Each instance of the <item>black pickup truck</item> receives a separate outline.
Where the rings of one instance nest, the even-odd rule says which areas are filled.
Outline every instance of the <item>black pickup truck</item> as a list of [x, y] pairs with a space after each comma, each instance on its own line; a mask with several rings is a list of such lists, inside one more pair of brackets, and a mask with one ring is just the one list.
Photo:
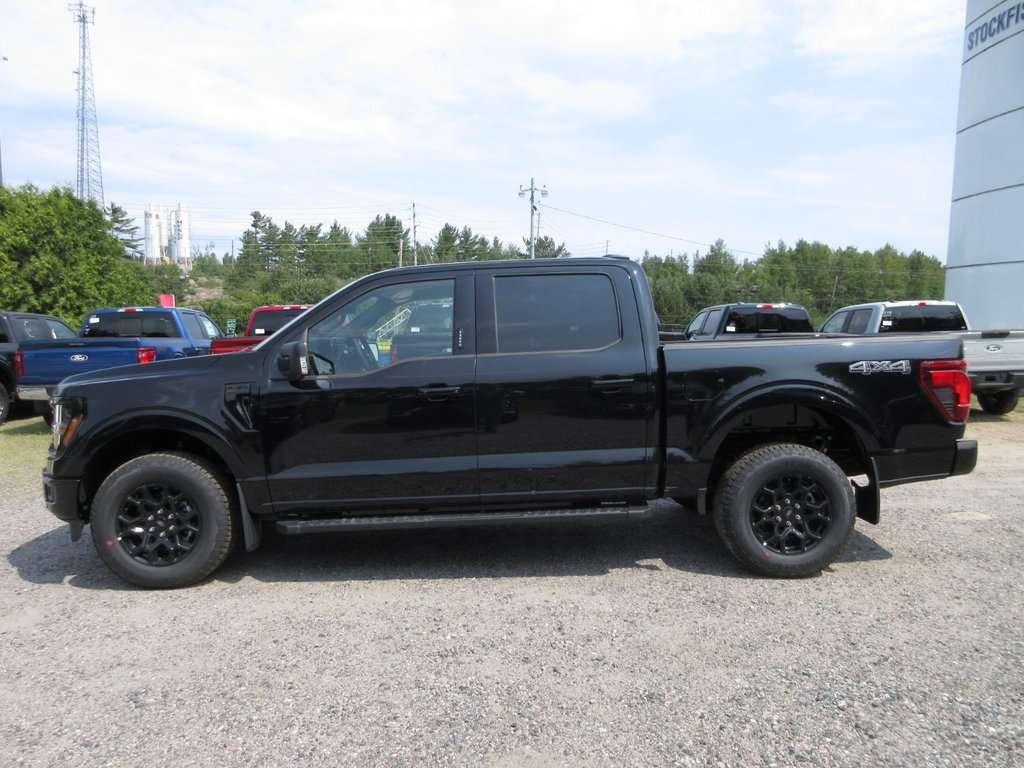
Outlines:
[[[212, 355], [76, 375], [62, 382], [54, 396], [53, 442], [43, 480], [47, 507], [79, 537], [88, 522], [97, 551], [115, 573], [142, 587], [178, 587], [204, 579], [222, 563], [240, 535], [251, 551], [269, 522], [283, 535], [404, 527], [491, 524], [643, 516], [651, 500], [667, 496], [713, 517], [724, 544], [744, 565], [761, 574], [791, 578], [816, 573], [837, 557], [857, 517], [878, 522], [881, 487], [969, 473], [977, 460], [977, 443], [962, 439], [971, 404], [958, 338], [819, 337], [674, 343], [662, 341], [644, 271], [626, 258], [608, 257], [420, 266], [387, 271], [358, 280], [327, 298], [246, 354]], [[447, 332], [446, 343], [425, 345], [393, 361], [378, 348], [379, 331], [420, 307], [430, 307], [432, 333]]]

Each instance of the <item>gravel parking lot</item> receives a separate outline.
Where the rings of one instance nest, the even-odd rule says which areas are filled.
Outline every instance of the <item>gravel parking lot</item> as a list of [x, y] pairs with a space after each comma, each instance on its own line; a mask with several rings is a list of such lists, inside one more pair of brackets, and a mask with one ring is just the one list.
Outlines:
[[1024, 764], [1024, 605], [1021, 574], [1024, 526], [1024, 412], [998, 419], [973, 410], [968, 434], [980, 441], [980, 467], [970, 476], [885, 490], [881, 525], [858, 524], [844, 557], [819, 577], [790, 582], [751, 577], [724, 551], [710, 521], [664, 501], [652, 519], [638, 523], [268, 539], [257, 552], [237, 554], [207, 582], [186, 590], [147, 593], [128, 586], [103, 567], [86, 536], [76, 544], [43, 506], [40, 479], [48, 435], [40, 419], [17, 419], [0, 427], [0, 513], [4, 559], [0, 566], [0, 764], [35, 766], [259, 766], [300, 765], [391, 766], [703, 766], [707, 765], [948, 766], [1019, 766]]

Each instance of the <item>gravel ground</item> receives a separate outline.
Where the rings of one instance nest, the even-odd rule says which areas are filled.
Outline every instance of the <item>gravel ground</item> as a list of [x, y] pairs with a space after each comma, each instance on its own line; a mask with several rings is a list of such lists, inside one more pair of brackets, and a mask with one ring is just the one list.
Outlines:
[[743, 572], [718, 542], [711, 521], [664, 501], [652, 519], [640, 523], [270, 539], [255, 554], [236, 554], [205, 584], [174, 592], [145, 592], [126, 586], [101, 564], [87, 537], [75, 544], [42, 503], [39, 478], [48, 438], [40, 419], [19, 419], [0, 427], [0, 514], [4, 557], [0, 567], [0, 765], [83, 766], [170, 764], [177, 766], [620, 766], [790, 765], [865, 766], [1019, 766], [1024, 764], [1024, 650], [1021, 569], [1024, 546], [1024, 419], [988, 417], [974, 410], [968, 432], [981, 443], [981, 465], [971, 476], [884, 490], [881, 525], [858, 524], [844, 556], [819, 577], [794, 581], [765, 580]]

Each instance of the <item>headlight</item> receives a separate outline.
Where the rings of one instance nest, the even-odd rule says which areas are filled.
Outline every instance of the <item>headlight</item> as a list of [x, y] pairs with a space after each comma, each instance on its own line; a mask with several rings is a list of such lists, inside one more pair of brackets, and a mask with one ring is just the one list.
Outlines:
[[82, 409], [74, 401], [64, 400], [55, 400], [51, 402], [53, 414], [51, 429], [52, 444], [55, 449], [68, 444], [81, 422], [83, 417]]

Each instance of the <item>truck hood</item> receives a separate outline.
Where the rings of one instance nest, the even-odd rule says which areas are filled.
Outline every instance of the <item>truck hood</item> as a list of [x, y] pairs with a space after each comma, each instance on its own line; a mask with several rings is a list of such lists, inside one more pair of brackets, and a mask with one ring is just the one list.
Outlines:
[[216, 355], [206, 354], [192, 357], [115, 367], [73, 375], [63, 380], [56, 390], [56, 397], [79, 389], [114, 383], [125, 384], [137, 384], [139, 388], [156, 387], [187, 387], [186, 380], [197, 376], [202, 377], [214, 367], [223, 372], [217, 376], [232, 375], [250, 379], [256, 375], [263, 361], [263, 356], [243, 353], [228, 355]]

